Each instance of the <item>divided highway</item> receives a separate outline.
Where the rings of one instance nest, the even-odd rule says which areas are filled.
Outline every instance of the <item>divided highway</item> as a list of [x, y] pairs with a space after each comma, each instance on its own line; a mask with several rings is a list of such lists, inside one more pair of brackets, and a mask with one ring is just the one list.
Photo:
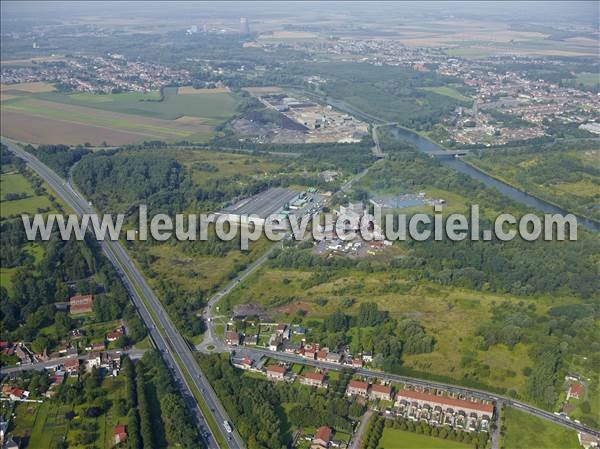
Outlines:
[[[223, 423], [230, 420], [207, 379], [203, 376], [190, 348], [173, 324], [156, 296], [119, 242], [106, 240], [100, 243], [107, 257], [115, 267], [127, 287], [155, 345], [171, 370], [193, 411], [200, 428], [206, 434], [210, 433], [210, 437], [206, 438], [208, 449], [220, 448], [194, 396], [193, 387], [201, 395], [215, 420], [222, 440], [226, 441], [227, 447], [231, 449], [241, 449], [245, 447], [237, 432], [229, 433]], [[9, 150], [25, 161], [63, 200], [78, 215], [95, 213], [89, 202], [84, 199], [72, 186], [34, 156], [3, 138], [1, 142], [8, 146]], [[177, 360], [181, 360], [181, 366]]]

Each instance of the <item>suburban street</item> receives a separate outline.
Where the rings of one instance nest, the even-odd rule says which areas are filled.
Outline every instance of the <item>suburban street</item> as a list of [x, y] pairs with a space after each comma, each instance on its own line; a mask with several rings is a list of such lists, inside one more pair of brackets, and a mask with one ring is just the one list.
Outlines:
[[[67, 360], [77, 358], [80, 360], [88, 360], [90, 355], [86, 354], [87, 355], [75, 356], [70, 356], [60, 357], [48, 360], [49, 361], [20, 365], [7, 368], [2, 368], [0, 371], [4, 374], [8, 374], [34, 370], [39, 371], [54, 368], [62, 364]], [[132, 359], [140, 359], [147, 350], [139, 349], [132, 349], [130, 350], [120, 350], [102, 351], [111, 354], [120, 354], [127, 355]]]
[[[215, 449], [219, 447], [194, 397], [192, 388], [196, 388], [203, 398], [210, 410], [223, 437], [230, 449], [241, 449], [245, 447], [236, 430], [230, 435], [224, 427], [224, 422], [229, 419], [207, 379], [203, 376], [190, 348], [172, 323], [162, 305], [120, 243], [107, 240], [99, 243], [110, 261], [115, 267], [127, 287], [140, 314], [149, 331], [149, 335], [174, 375], [179, 386], [185, 393], [186, 400], [192, 405], [194, 414], [203, 433], [211, 432], [206, 445], [211, 449]], [[15, 154], [26, 161], [29, 167], [33, 169], [78, 215], [95, 213], [89, 202], [84, 199], [74, 188], [39, 160], [9, 141], [2, 139], [3, 143]], [[182, 364], [193, 384], [189, 385], [181, 366]], [[181, 361], [181, 365], [177, 363], [177, 356]]]
[[565, 418], [527, 404], [492, 393], [481, 390], [426, 380], [362, 368], [353, 368], [338, 364], [307, 359], [298, 355], [260, 348], [244, 348], [243, 350], [257, 357], [262, 355], [288, 363], [296, 363], [314, 366], [321, 369], [338, 370], [345, 368], [350, 369], [355, 373], [368, 379], [380, 379], [385, 381], [405, 383], [417, 386], [442, 389], [451, 392], [466, 395], [493, 402], [502, 402], [506, 405], [548, 420], [567, 428], [588, 433], [600, 437], [600, 431], [588, 427]]

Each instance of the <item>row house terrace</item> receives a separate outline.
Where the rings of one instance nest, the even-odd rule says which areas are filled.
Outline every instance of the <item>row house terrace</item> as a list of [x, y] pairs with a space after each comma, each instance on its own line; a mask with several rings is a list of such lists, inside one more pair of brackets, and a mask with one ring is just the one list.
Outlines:
[[485, 403], [436, 395], [407, 389], [403, 389], [397, 392], [395, 404], [399, 414], [414, 421], [422, 420], [434, 425], [446, 425], [470, 431], [480, 430], [487, 431], [489, 427], [489, 423], [493, 414], [493, 405]]

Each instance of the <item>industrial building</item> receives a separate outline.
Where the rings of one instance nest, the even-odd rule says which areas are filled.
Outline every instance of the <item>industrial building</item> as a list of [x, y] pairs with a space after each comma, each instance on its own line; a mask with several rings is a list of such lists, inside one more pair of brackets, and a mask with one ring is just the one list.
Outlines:
[[276, 187], [278, 188], [271, 188], [249, 198], [244, 199], [216, 213], [217, 217], [225, 215], [229, 221], [237, 223], [243, 223], [246, 217], [252, 215], [257, 217], [255, 223], [263, 226], [267, 217], [279, 215], [282, 219], [287, 215], [290, 210], [290, 206], [296, 204], [296, 201], [301, 199], [302, 193], [288, 189]]

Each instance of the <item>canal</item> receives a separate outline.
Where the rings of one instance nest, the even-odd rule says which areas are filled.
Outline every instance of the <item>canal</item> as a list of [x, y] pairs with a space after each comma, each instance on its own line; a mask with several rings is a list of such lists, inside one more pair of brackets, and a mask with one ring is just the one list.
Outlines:
[[[393, 135], [397, 138], [405, 141], [413, 145], [420, 151], [426, 154], [433, 155], [439, 159], [442, 164], [468, 176], [480, 181], [486, 186], [494, 188], [507, 197], [522, 204], [535, 208], [544, 213], [553, 214], [566, 214], [570, 212], [556, 206], [526, 193], [492, 177], [480, 171], [461, 160], [450, 155], [448, 156], [439, 155], [439, 151], [445, 151], [442, 147], [412, 131], [394, 126], [391, 129]], [[600, 229], [600, 223], [575, 214], [573, 214], [577, 219], [577, 223], [590, 230], [598, 232]]]

